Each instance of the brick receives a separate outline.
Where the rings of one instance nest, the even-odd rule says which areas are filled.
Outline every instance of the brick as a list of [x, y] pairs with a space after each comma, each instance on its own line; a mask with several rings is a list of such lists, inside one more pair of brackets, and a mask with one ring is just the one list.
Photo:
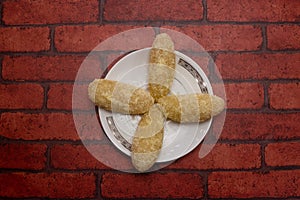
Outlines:
[[58, 83], [56, 84], [51, 84], [49, 89], [48, 94], [47, 108], [52, 109], [73, 110], [71, 109], [86, 110], [90, 110], [95, 108], [94, 104], [89, 100], [88, 93], [88, 86], [87, 84], [81, 85], [76, 85], [77, 90], [76, 95], [78, 95], [82, 97], [76, 101], [72, 102], [73, 86], [76, 87], [72, 84], [68, 84]]
[[67, 144], [63, 145], [55, 145], [51, 150], [51, 164], [53, 168], [60, 169], [68, 169], [72, 170], [83, 169], [109, 169], [111, 168], [121, 170], [132, 169], [132, 166], [130, 158], [117, 150], [115, 147], [110, 144], [94, 145], [90, 144], [80, 145], [70, 145]]
[[45, 197], [50, 198], [90, 198], [95, 197], [96, 189], [96, 178], [94, 174], [88, 173], [31, 173], [17, 172], [15, 173], [4, 173], [0, 174], [0, 196], [4, 197], [15, 198]]
[[48, 91], [47, 108], [50, 109], [59, 109], [72, 110], [72, 97], [73, 85], [71, 84], [63, 84], [59, 83], [61, 84], [51, 84], [49, 89]]
[[138, 2], [134, 1], [127, 1], [109, 0], [105, 2], [104, 11], [104, 19], [107, 21], [142, 21], [173, 20], [177, 21], [181, 20], [186, 21], [201, 20], [203, 17], [203, 8], [201, 0], [178, 0], [174, 1], [168, 0], [157, 0], [159, 1], [151, 0], [142, 0]]
[[[160, 33], [167, 33], [171, 38], [174, 44], [174, 46], [175, 50], [179, 51], [184, 52], [187, 56], [192, 57], [198, 54], [199, 55], [208, 55], [206, 51], [202, 45], [195, 39], [197, 36], [192, 37], [193, 33], [194, 35], [198, 34], [193, 32], [192, 30], [190, 35], [182, 31], [184, 31], [181, 26], [166, 26], [161, 28], [160, 29]], [[196, 26], [189, 25], [189, 27], [187, 24], [186, 28], [196, 28]], [[193, 53], [189, 55], [188, 56], [189, 52]]]
[[99, 8], [97, 0], [83, 1], [65, 0], [67, 1], [51, 0], [32, 1], [26, 0], [19, 0], [15, 1], [5, 1], [3, 4], [3, 20], [5, 24], [12, 25], [35, 24], [44, 24], [67, 23], [76, 23], [97, 22], [98, 18]]
[[[79, 56], [73, 55], [71, 56], [4, 56], [3, 60], [2, 69], [2, 73], [3, 79], [7, 80], [22, 81], [57, 81], [61, 80], [74, 81], [76, 77], [77, 73], [81, 66], [85, 58], [84, 56]], [[93, 75], [102, 73], [98, 67], [90, 67], [91, 70], [85, 72], [81, 72], [81, 80], [90, 80]], [[95, 59], [88, 59], [90, 60], [88, 64], [90, 64], [93, 66], [100, 66], [100, 62]]]
[[217, 54], [215, 62], [223, 79], [240, 80], [244, 80], [251, 79], [249, 80], [276, 79], [295, 79], [300, 78], [300, 70], [297, 66], [300, 58], [300, 53], [285, 54], [287, 53], [264, 54], [242, 53], [237, 54]]
[[33, 52], [46, 51], [50, 49], [50, 32], [49, 28], [45, 27], [30, 27], [26, 28], [16, 27], [1, 27], [0, 30], [0, 52]]
[[273, 109], [299, 109], [300, 107], [300, 84], [298, 83], [274, 83], [269, 86], [269, 90], [268, 91], [269, 95], [270, 107]]
[[104, 165], [91, 155], [86, 148], [82, 145], [70, 145], [66, 144], [64, 145], [56, 145], [51, 148], [51, 165], [53, 168], [60, 169], [73, 169], [71, 170], [78, 169], [104, 169], [107, 167]]
[[1, 154], [0, 161], [0, 168], [11, 169], [28, 169], [39, 170], [45, 168], [46, 162], [46, 158], [45, 154], [47, 149], [47, 146], [43, 144], [18, 144], [9, 143], [7, 144], [1, 144], [0, 147]]
[[[163, 28], [174, 30], [178, 31], [190, 37], [203, 46], [204, 50], [209, 51], [223, 51], [228, 50], [235, 51], [239, 51], [260, 50], [262, 43], [262, 35], [261, 28], [257, 26], [247, 25], [213, 25], [215, 26], [207, 25], [200, 26], [192, 25], [181, 27], [167, 26]], [[175, 43], [175, 48], [178, 50], [184, 49], [193, 50], [194, 46], [189, 43], [185, 44], [185, 43], [181, 38], [175, 39], [179, 41]], [[169, 33], [171, 37], [176, 34], [166, 30], [165, 32]]]
[[254, 0], [223, 0], [219, 1], [209, 0], [207, 2], [207, 17], [209, 21], [233, 21], [246, 22], [250, 21], [255, 22], [294, 22], [299, 21], [300, 3], [299, 1], [289, 0], [285, 1], [279, 0], [269, 0], [261, 2]]
[[73, 119], [71, 114], [58, 113], [38, 114], [33, 114], [17, 112], [18, 113], [2, 113], [0, 119], [0, 125], [1, 129], [0, 131], [0, 135], [12, 139], [35, 140], [78, 140], [79, 138], [77, 134], [74, 126]]
[[[138, 27], [126, 25], [103, 25], [99, 26], [95, 25], [88, 25], [86, 26], [60, 26], [55, 29], [55, 45], [58, 51], [63, 52], [88, 52], [92, 50], [96, 51], [111, 50], [129, 50], [129, 51], [142, 48], [149, 47], [151, 46], [153, 41], [154, 35], [154, 30], [150, 28], [138, 29]], [[123, 32], [131, 29], [136, 29], [131, 32]], [[113, 36], [115, 36], [113, 39], [105, 40]], [[101, 46], [97, 46], [100, 44], [101, 42]]]
[[[2, 11], [2, 9], [3, 5], [2, 7], [3, 2], [0, 3], [1, 9], [1, 13]], [[0, 24], [2, 24], [2, 15], [0, 18], [1, 21]]]
[[199, 170], [218, 169], [248, 169], [259, 168], [261, 164], [260, 145], [256, 144], [227, 144], [218, 143], [214, 147], [210, 153], [204, 158], [199, 158], [199, 152], [200, 148], [205, 148], [204, 143], [191, 152], [182, 158], [176, 161], [167, 168], [174, 169], [195, 169]]
[[300, 38], [300, 26], [296, 25], [271, 25], [267, 27], [267, 48], [271, 49], [272, 50], [286, 50], [290, 49], [291, 50], [295, 50], [300, 49], [300, 42], [299, 44]]
[[5, 109], [38, 109], [42, 108], [44, 100], [44, 90], [42, 86], [37, 84], [34, 84], [26, 83], [24, 84], [0, 84], [0, 108]]
[[232, 140], [260, 140], [273, 139], [277, 140], [288, 139], [295, 139], [300, 138], [300, 125], [298, 122], [300, 118], [299, 114], [295, 113], [280, 113], [276, 114], [258, 113], [233, 113], [227, 112], [225, 121], [222, 133], [220, 137], [221, 139]]
[[257, 198], [261, 197], [276, 198], [282, 198], [296, 196], [300, 196], [300, 170], [288, 170], [284, 171], [271, 171], [267, 173], [253, 172], [214, 172], [209, 175], [208, 180], [208, 193], [211, 198]]
[[233, 83], [225, 84], [225, 88], [227, 101], [227, 108], [244, 109], [261, 109], [264, 104], [264, 93], [262, 84], [258, 83], [250, 83], [244, 82], [246, 83]]
[[170, 173], [158, 174], [154, 173], [141, 175], [125, 174], [104, 173], [102, 177], [101, 190], [102, 195], [106, 198], [131, 198], [129, 199], [138, 198], [187, 198], [194, 199], [203, 197], [203, 189], [202, 178], [199, 174], [195, 173]]
[[287, 166], [300, 165], [300, 153], [299, 155], [300, 149], [300, 143], [298, 142], [283, 142], [281, 143], [272, 143], [267, 145], [265, 149], [265, 161], [268, 166]]
[[104, 140], [107, 140], [107, 137], [102, 128], [99, 122], [98, 117], [98, 112], [97, 114], [96, 109], [92, 111], [81, 111], [77, 110], [73, 111], [73, 119], [77, 132], [78, 135], [82, 141], [86, 141], [87, 139], [87, 142], [91, 140], [95, 141], [104, 142]]

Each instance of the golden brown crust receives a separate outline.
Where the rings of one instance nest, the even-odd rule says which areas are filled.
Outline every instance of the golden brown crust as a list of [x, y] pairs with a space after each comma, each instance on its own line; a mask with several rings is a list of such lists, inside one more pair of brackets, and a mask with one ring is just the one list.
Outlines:
[[163, 127], [160, 131], [153, 135], [154, 136], [144, 138], [142, 137], [136, 137], [133, 139], [132, 150], [133, 153], [142, 153], [146, 154], [148, 153], [157, 152], [161, 149], [162, 145], [163, 135]]
[[154, 48], [163, 49], [169, 51], [174, 51], [174, 44], [171, 39], [169, 35], [165, 33], [163, 33], [156, 35], [156, 36], [153, 42], [152, 47]]
[[149, 69], [149, 76], [148, 80], [149, 86], [149, 91], [150, 93], [156, 101], [160, 98], [167, 95], [170, 91], [171, 86], [172, 86], [175, 74], [175, 68], [176, 64], [175, 62], [174, 45], [171, 39], [167, 34], [163, 33], [156, 36], [151, 49], [150, 53], [149, 64], [150, 62]]
[[202, 122], [208, 120], [212, 117], [220, 113], [224, 108], [224, 104], [225, 104], [223, 99], [214, 95], [204, 94], [188, 94], [186, 95], [180, 95], [176, 96], [176, 95], [165, 96], [158, 100], [158, 104], [161, 105], [164, 112], [167, 118], [179, 123]]
[[152, 48], [150, 51], [150, 63], [158, 64], [168, 66], [166, 67], [170, 67], [174, 69], [175, 69], [175, 55], [173, 51], [164, 50], [162, 49]]
[[98, 106], [109, 111], [111, 111], [126, 114], [142, 114], [147, 112], [152, 105], [153, 105], [154, 101], [150, 93], [145, 90], [136, 87], [132, 85], [111, 80], [103, 79], [96, 79], [88, 86], [88, 93], [90, 100], [94, 102]]
[[179, 101], [177, 97], [178, 96], [172, 95], [168, 96], [166, 96], [159, 99], [157, 103], [161, 106], [165, 115], [168, 119], [172, 119], [173, 121], [180, 122], [181, 120], [181, 109]]
[[151, 168], [157, 159], [159, 155], [163, 142], [164, 128], [164, 124], [165, 118], [159, 105], [155, 104], [150, 108], [149, 112], [143, 115], [139, 123], [134, 136], [132, 144], [132, 155], [131, 153], [132, 162], [135, 168], [140, 171], [143, 172]]
[[165, 86], [158, 84], [154, 84], [150, 83], [148, 84], [149, 86], [149, 91], [152, 96], [155, 100], [157, 103], [157, 100], [164, 96], [166, 96], [170, 91], [169, 87], [165, 87]]

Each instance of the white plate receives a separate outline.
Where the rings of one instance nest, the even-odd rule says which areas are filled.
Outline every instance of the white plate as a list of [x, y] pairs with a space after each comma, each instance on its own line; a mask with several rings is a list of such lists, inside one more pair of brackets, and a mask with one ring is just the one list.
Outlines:
[[[169, 121], [166, 121], [164, 133], [163, 146], [156, 162], [168, 162], [179, 158], [187, 154], [200, 144], [206, 134], [211, 126], [212, 120], [209, 120], [203, 123], [180, 124]], [[176, 69], [174, 82], [171, 91], [174, 94], [203, 93], [203, 92], [213, 94], [211, 85], [206, 75], [197, 64], [197, 63], [187, 56], [179, 52], [175, 51], [176, 57]], [[105, 78], [131, 84], [146, 89], [147, 87], [147, 73], [150, 48], [147, 48], [135, 51], [121, 58], [106, 74]], [[99, 108], [99, 115], [101, 124], [106, 134], [113, 144], [121, 151], [130, 157], [130, 147], [135, 130], [140, 119], [140, 116], [136, 116], [126, 115], [109, 112]]]

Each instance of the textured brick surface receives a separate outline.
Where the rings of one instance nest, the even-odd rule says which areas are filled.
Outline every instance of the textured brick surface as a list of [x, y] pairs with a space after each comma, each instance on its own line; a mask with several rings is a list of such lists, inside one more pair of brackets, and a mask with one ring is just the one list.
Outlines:
[[0, 27], [0, 52], [6, 52], [10, 51], [15, 52], [34, 52], [45, 51], [50, 49], [50, 32], [49, 28], [45, 27], [29, 27], [25, 28], [13, 27]]
[[224, 198], [245, 198], [266, 197], [264, 196], [272, 197], [281, 198], [293, 196], [299, 196], [300, 192], [300, 186], [299, 188], [300, 180], [299, 178], [300, 172], [299, 170], [293, 170], [289, 171], [271, 171], [266, 173], [248, 172], [214, 172], [209, 175], [208, 180], [208, 188], [210, 197], [215, 198], [223, 197]]
[[[136, 21], [153, 20], [201, 20], [203, 15], [203, 8], [201, 0], [178, 0], [174, 1], [168, 0], [145, 0], [137, 1], [113, 0], [109, 0], [105, 2], [104, 19], [108, 21], [125, 21], [138, 20]], [[175, 6], [169, 6], [171, 5], [177, 5]], [[117, 15], [114, 13], [118, 13]]]
[[248, 80], [259, 79], [257, 80], [266, 79], [272, 79], [270, 80], [279, 79], [295, 79], [300, 78], [300, 68], [298, 67], [300, 58], [300, 54], [296, 53], [282, 54], [283, 53], [263, 54], [246, 53], [238, 54], [221, 54], [217, 55], [215, 62], [218, 68], [223, 79], [239, 80], [250, 79]]
[[221, 139], [238, 139], [249, 140], [258, 139], [262, 140], [269, 139], [285, 139], [300, 138], [300, 125], [298, 122], [300, 117], [298, 113], [288, 114], [275, 114], [239, 113], [227, 113], [224, 128], [221, 135]]
[[65, 23], [88, 22], [96, 22], [98, 19], [99, 8], [97, 0], [83, 1], [65, 0], [67, 1], [51, 0], [32, 1], [24, 0], [19, 0], [15, 1], [5, 1], [3, 4], [3, 20], [5, 24], [44, 24]]
[[299, 82], [297, 83], [289, 83], [285, 84], [277, 83], [271, 84], [269, 88], [270, 104], [271, 108], [276, 109], [299, 109], [300, 107], [300, 100], [299, 96], [300, 92], [300, 86]]
[[[106, 137], [107, 136], [103, 133], [101, 125], [99, 123], [97, 115], [94, 111], [84, 111], [86, 110], [81, 111], [75, 110], [73, 116], [73, 122], [76, 126], [77, 134], [80, 138], [81, 140], [85, 140], [89, 141], [93, 140], [95, 141], [99, 141]], [[71, 113], [70, 116], [71, 118]]]
[[9, 138], [13, 139], [34, 140], [51, 140], [55, 139], [60, 140], [78, 140], [79, 138], [77, 135], [74, 125], [72, 115], [70, 114], [59, 113], [39, 114], [28, 114], [19, 112], [15, 113], [10, 113], [6, 112], [1, 114], [0, 121], [0, 135]]
[[201, 198], [203, 195], [203, 186], [201, 183], [202, 178], [199, 174], [195, 173], [185, 173], [181, 174], [173, 173], [155, 174], [135, 175], [119, 174], [109, 173], [105, 173], [102, 178], [101, 190], [103, 196], [109, 198], [113, 197], [122, 198], [179, 198], [177, 197], [185, 198], [193, 198], [191, 199]]
[[251, 108], [254, 109], [258, 109], [262, 107], [264, 103], [264, 94], [263, 87], [261, 84], [255, 83], [241, 83], [237, 84], [225, 84], [225, 88], [227, 101], [227, 108], [236, 108], [247, 109]]
[[83, 99], [89, 99], [88, 96], [87, 89], [88, 91], [88, 86], [87, 84], [81, 85], [77, 85], [78, 91], [78, 95], [80, 94], [81, 98], [82, 96], [82, 101], [79, 100], [77, 103], [77, 101], [72, 103], [73, 84], [61, 84], [57, 83], [59, 84], [51, 84], [48, 93], [48, 98], [47, 107], [50, 109], [55, 109], [70, 110], [75, 109], [84, 110], [88, 110], [92, 108], [94, 108], [94, 106], [91, 101], [86, 101]]
[[50, 109], [64, 109], [71, 110], [72, 108], [72, 97], [73, 85], [69, 84], [52, 84], [48, 92], [48, 98], [47, 107]]
[[231, 144], [216, 144], [216, 145], [209, 154], [205, 157], [201, 159], [199, 157], [199, 152], [200, 148], [206, 148], [201, 145], [185, 157], [176, 161], [171, 165], [167, 168], [174, 169], [198, 169], [202, 170], [213, 169], [249, 169], [256, 168], [260, 167], [261, 162], [260, 151], [260, 145], [256, 144], [237, 144], [239, 145]]
[[300, 36], [300, 26], [294, 25], [271, 25], [267, 27], [267, 35], [268, 41], [267, 46], [269, 49], [276, 50], [295, 49], [300, 49], [300, 42], [299, 44]]
[[5, 197], [20, 198], [38, 197], [61, 198], [90, 198], [95, 196], [96, 185], [95, 184], [95, 177], [93, 174], [81, 173], [29, 173], [18, 172], [14, 173], [4, 173], [0, 174], [0, 195]]
[[[131, 164], [127, 156], [121, 155], [120, 152], [116, 152], [111, 145], [88, 145], [89, 151], [82, 145], [69, 145], [58, 145], [54, 146], [51, 150], [51, 164], [54, 168], [63, 169], [70, 169], [74, 170], [79, 169], [109, 169], [110, 167], [114, 167], [118, 169], [128, 169], [132, 168]], [[106, 155], [102, 155], [105, 153], [106, 151]]]
[[76, 75], [79, 68], [80, 68], [81, 64], [85, 58], [84, 56], [79, 56], [74, 55], [70, 56], [6, 56], [3, 58], [2, 75], [5, 80], [28, 81], [46, 81], [50, 80], [54, 81], [63, 80], [75, 80]]
[[[58, 51], [63, 52], [87, 52], [93, 50], [99, 44], [110, 37], [123, 32], [124, 31], [135, 28], [140, 28], [136, 26], [124, 25], [103, 25], [99, 26], [95, 25], [88, 25], [86, 26], [60, 26], [56, 28], [55, 33], [55, 45]], [[143, 39], [136, 39], [139, 41], [133, 41], [136, 46], [130, 45], [132, 49], [142, 46], [151, 46], [152, 42], [152, 36], [150, 32], [149, 38], [145, 35], [148, 31], [141, 33], [137, 33], [137, 37], [141, 37]], [[117, 49], [124, 50], [133, 50], [128, 48], [128, 43], [131, 44], [131, 41], [125, 38], [124, 40], [119, 42], [117, 41], [112, 42], [111, 45], [105, 44], [102, 46], [111, 50]], [[136, 38], [132, 38], [133, 40]]]
[[267, 0], [260, 3], [256, 0], [222, 0], [218, 1], [214, 0], [207, 0], [208, 20], [213, 21], [241, 21], [246, 22], [251, 21], [255, 22], [259, 21], [274, 22], [290, 22], [299, 21], [300, 3], [299, 1], [291, 0], [284, 1], [280, 0]]
[[47, 146], [43, 144], [23, 144], [20, 143], [16, 144], [1, 144], [0, 147], [1, 154], [0, 161], [0, 166], [1, 168], [12, 169], [34, 169], [36, 170], [45, 168], [46, 164], [46, 158], [45, 154], [46, 152]]
[[272, 143], [267, 145], [265, 149], [265, 156], [266, 164], [272, 166], [285, 166], [300, 165], [300, 153], [299, 155], [300, 149], [300, 143], [296, 142], [284, 142], [280, 143]]
[[[190, 26], [178, 27], [167, 26], [164, 28], [172, 29], [176, 31], [179, 31], [187, 35], [198, 42], [207, 51], [230, 50], [234, 51], [238, 51], [257, 50], [261, 48], [262, 42], [262, 37], [261, 28], [257, 26], [247, 25], [219, 25], [209, 26], [211, 25], [198, 26], [188, 25]], [[183, 44], [182, 47], [186, 47]]]
[[[247, 199], [287, 199], [294, 200], [300, 197], [299, 184], [300, 104], [299, 97], [300, 25], [300, 0], [134, 0], [130, 1], [122, 0], [2, 0], [0, 4], [0, 183], [0, 199], [56, 200], [77, 199], [230, 199], [238, 200]], [[213, 120], [211, 130], [203, 142], [192, 151], [173, 162], [154, 165], [162, 168], [157, 171], [143, 174], [133, 174], [125, 173], [133, 170], [131, 159], [114, 146], [104, 132], [98, 118], [97, 109], [87, 97], [87, 85], [95, 78], [99, 78], [107, 67], [114, 63], [115, 59], [133, 51], [152, 46], [155, 34], [167, 32], [174, 41], [175, 50], [185, 54], [198, 63], [211, 82], [215, 94], [226, 98], [227, 110]], [[215, 139], [219, 139], [213, 149], [204, 157], [199, 158], [199, 150], [209, 146]], [[219, 120], [225, 115], [225, 122]]]
[[[65, 144], [67, 145], [57, 145], [51, 148], [51, 164], [54, 168], [73, 169], [89, 169], [93, 168], [98, 169], [102, 169], [106, 168], [105, 165], [104, 165], [92, 156], [83, 145], [69, 145]], [[85, 158], [84, 160], [80, 158]]]
[[43, 106], [44, 96], [44, 90], [41, 85], [35, 84], [31, 84], [27, 83], [29, 84], [0, 84], [0, 96], [1, 94], [0, 103], [0, 108], [5, 109], [20, 109], [24, 108], [31, 109], [38, 109], [42, 107]]

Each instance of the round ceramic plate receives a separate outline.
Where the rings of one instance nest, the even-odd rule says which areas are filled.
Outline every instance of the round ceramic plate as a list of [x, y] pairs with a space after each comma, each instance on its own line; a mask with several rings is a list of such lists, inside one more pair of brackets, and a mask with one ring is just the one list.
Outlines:
[[[187, 154], [200, 144], [206, 134], [211, 126], [212, 120], [209, 120], [203, 123], [195, 123], [183, 124], [177, 123], [167, 120], [165, 124], [163, 144], [159, 157], [158, 156], [157, 162], [168, 162], [179, 158]], [[175, 51], [176, 57], [176, 65], [175, 78], [171, 89], [171, 93], [176, 94], [203, 93], [207, 93], [212, 94], [212, 88], [208, 78], [197, 63], [187, 56], [179, 52]], [[104, 78], [131, 84], [141, 88], [147, 89], [147, 76], [150, 48], [147, 48], [135, 51], [123, 57], [109, 70]], [[113, 144], [121, 151], [130, 157], [131, 152], [130, 149], [133, 136], [141, 116], [137, 115], [127, 115], [109, 112], [99, 108], [99, 114], [100, 122], [104, 131]]]

